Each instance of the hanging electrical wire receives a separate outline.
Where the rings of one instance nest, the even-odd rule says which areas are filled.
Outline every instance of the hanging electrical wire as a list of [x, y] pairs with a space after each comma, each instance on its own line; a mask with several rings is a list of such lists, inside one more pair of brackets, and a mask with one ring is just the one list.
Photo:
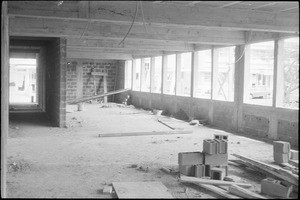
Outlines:
[[136, 18], [138, 11], [138, 1], [136, 4], [136, 8], [134, 17], [131, 25], [127, 33], [119, 44], [118, 43], [119, 46], [123, 43], [130, 32], [132, 28]]
[[252, 31], [250, 31], [248, 41], [245, 43], [243, 51], [241, 55], [235, 62], [236, 63], [243, 57], [245, 52], [246, 46], [249, 42], [250, 43], [252, 35]]
[[141, 11], [143, 22], [143, 23], [146, 33], [148, 33], [148, 32], [145, 22], [143, 10], [142, 1], [140, 0]]

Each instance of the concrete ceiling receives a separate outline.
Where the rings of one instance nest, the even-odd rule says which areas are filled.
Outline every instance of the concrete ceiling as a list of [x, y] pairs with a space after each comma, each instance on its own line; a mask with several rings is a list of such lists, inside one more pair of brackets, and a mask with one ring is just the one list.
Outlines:
[[284, 1], [280, 2], [262, 1], [135, 1], [17, 1], [8, 1], [8, 10], [10, 30], [10, 36], [47, 37], [67, 37], [67, 56], [71, 58], [88, 58], [127, 59], [138, 57], [152, 56], [171, 53], [193, 51], [193, 50], [209, 48], [213, 46], [226, 46], [244, 44], [250, 40], [254, 41], [283, 36], [298, 35], [299, 29], [299, 9], [297, 1]]

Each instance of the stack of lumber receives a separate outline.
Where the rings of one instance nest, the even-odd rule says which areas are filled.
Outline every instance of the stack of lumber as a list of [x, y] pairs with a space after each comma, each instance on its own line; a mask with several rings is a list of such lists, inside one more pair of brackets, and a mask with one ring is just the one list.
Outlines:
[[267, 174], [271, 174], [279, 179], [286, 181], [296, 186], [298, 186], [298, 175], [295, 174], [288, 170], [283, 169], [279, 167], [272, 166], [267, 164], [253, 159], [247, 158], [243, 156], [235, 154], [231, 154], [234, 156], [240, 159], [242, 163], [249, 167], [262, 172], [266, 172]]

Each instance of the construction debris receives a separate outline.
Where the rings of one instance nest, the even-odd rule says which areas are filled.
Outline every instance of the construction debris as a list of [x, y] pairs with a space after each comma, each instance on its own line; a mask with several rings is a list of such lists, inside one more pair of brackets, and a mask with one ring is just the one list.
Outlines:
[[268, 199], [256, 193], [251, 191], [244, 188], [242, 188], [236, 185], [231, 185], [228, 190], [229, 192], [229, 193], [248, 199]]
[[291, 192], [292, 192], [292, 185], [285, 182], [284, 182], [270, 178], [265, 178], [267, 179], [262, 180], [261, 185], [261, 192], [268, 195], [272, 196], [288, 198], [289, 197]]
[[114, 191], [113, 190], [112, 186], [104, 186], [104, 187], [102, 191], [103, 194], [110, 194]]

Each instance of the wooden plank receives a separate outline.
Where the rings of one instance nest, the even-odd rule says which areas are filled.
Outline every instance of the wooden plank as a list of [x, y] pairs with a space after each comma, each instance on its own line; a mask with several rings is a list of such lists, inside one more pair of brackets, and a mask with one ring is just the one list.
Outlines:
[[168, 188], [165, 186], [160, 182], [113, 182], [112, 184], [117, 195], [119, 199], [125, 199], [130, 198], [134, 199], [138, 198], [142, 199], [147, 198], [149, 199], [154, 198], [162, 198], [162, 199], [166, 198], [170, 199], [175, 198], [168, 192]]
[[173, 131], [161, 131], [143, 132], [134, 132], [116, 133], [106, 133], [98, 134], [99, 137], [115, 137], [132, 136], [137, 136], [154, 135], [167, 135], [184, 134], [190, 134], [194, 131], [190, 130], [175, 130]]
[[217, 185], [226, 186], [237, 185], [242, 187], [249, 188], [253, 186], [251, 184], [243, 183], [232, 182], [217, 180], [212, 180], [204, 179], [193, 177], [186, 176], [182, 175], [180, 175], [180, 181], [182, 182], [186, 182], [200, 184], [198, 183], [202, 184]]
[[7, 139], [9, 124], [9, 32], [9, 23], [7, 13], [7, 1], [2, 1], [1, 24], [1, 197], [5, 199], [7, 194], [6, 189], [7, 182], [6, 178], [7, 168], [6, 169], [7, 161]]
[[157, 121], [168, 127], [173, 130], [175, 130], [175, 128], [162, 121], [158, 119], [157, 120]]
[[299, 161], [297, 160], [292, 160], [290, 159], [288, 163], [296, 167], [300, 166], [299, 165]]
[[195, 184], [198, 185], [203, 188], [215, 193], [219, 195], [228, 199], [241, 199], [240, 197], [230, 194], [226, 191], [223, 189], [217, 187], [213, 185], [201, 184]]
[[248, 166], [250, 167], [255, 166], [255, 167], [272, 174], [279, 178], [287, 181], [297, 186], [298, 186], [298, 176], [287, 170], [284, 170], [279, 167], [275, 167], [259, 161], [235, 154], [231, 154], [236, 157], [246, 162], [243, 162]]
[[119, 90], [113, 91], [102, 94], [89, 97], [82, 98], [78, 99], [74, 99], [66, 101], [66, 103], [78, 103], [87, 101], [95, 99], [106, 96], [120, 93], [125, 92], [130, 90], [128, 89], [121, 89]]
[[231, 186], [230, 186], [228, 190], [229, 192], [230, 193], [247, 199], [267, 199], [267, 198], [260, 195], [244, 188], [238, 187], [240, 186], [233, 185]]
[[[299, 32], [299, 13], [284, 13], [286, 12], [275, 13], [271, 12], [246, 9], [240, 9], [204, 7], [197, 7], [197, 10], [193, 7], [183, 6], [178, 5], [166, 6], [157, 5], [150, 2], [143, 2], [143, 12], [146, 25], [149, 26], [149, 24], [156, 26], [171, 26], [183, 28], [207, 28], [223, 30], [249, 30], [281, 32]], [[67, 2], [62, 5], [64, 6], [57, 7], [56, 4], [44, 3], [36, 1], [30, 3], [9, 1], [9, 14], [18, 14], [40, 16], [55, 16], [67, 19], [70, 18], [78, 18], [78, 13], [77, 4]], [[122, 23], [127, 25], [132, 22], [132, 16], [135, 10], [135, 2], [123, 2], [119, 1], [118, 3], [106, 1], [91, 1], [90, 10], [90, 17], [103, 22]], [[143, 18], [139, 12], [134, 24], [143, 27]], [[48, 9], [42, 9], [46, 7]]]

